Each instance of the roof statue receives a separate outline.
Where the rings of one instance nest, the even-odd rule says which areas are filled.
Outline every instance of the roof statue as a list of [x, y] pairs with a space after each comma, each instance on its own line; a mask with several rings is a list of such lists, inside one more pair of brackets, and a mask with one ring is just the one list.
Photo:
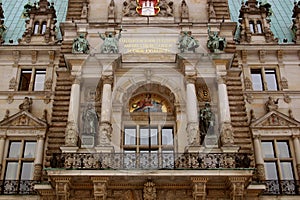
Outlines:
[[183, 53], [186, 51], [191, 51], [195, 53], [197, 48], [199, 47], [199, 41], [192, 36], [191, 31], [182, 31], [179, 37], [178, 44], [177, 42], [178, 48], [179, 50], [180, 48], [180, 52]]
[[227, 43], [225, 38], [221, 37], [219, 37], [218, 32], [214, 31], [215, 32], [211, 32], [210, 27], [208, 27], [208, 34], [209, 38], [207, 42], [207, 47], [211, 52], [215, 52], [222, 51], [225, 49]]
[[82, 33], [78, 36], [80, 37], [75, 38], [73, 41], [72, 49], [72, 53], [85, 53], [83, 54], [89, 53], [89, 46], [90, 46], [86, 38], [85, 38], [83, 33]]

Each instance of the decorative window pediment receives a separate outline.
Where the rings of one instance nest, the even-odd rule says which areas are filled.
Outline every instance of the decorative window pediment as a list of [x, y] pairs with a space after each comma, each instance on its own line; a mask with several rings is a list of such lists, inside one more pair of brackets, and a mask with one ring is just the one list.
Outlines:
[[[37, 136], [35, 135], [45, 134], [47, 128], [47, 124], [45, 121], [38, 118], [32, 114], [27, 111], [21, 111], [5, 119], [0, 122], [0, 134], [8, 134], [12, 130], [17, 130], [22, 129], [21, 132], [25, 134], [31, 134], [31, 136]], [[13, 131], [17, 134], [20, 134], [20, 131]]]
[[284, 114], [281, 113], [275, 110], [272, 111], [267, 113], [267, 114], [263, 116], [259, 119], [252, 123], [250, 127], [253, 129], [261, 129], [280, 128], [300, 128], [300, 122], [297, 121]]

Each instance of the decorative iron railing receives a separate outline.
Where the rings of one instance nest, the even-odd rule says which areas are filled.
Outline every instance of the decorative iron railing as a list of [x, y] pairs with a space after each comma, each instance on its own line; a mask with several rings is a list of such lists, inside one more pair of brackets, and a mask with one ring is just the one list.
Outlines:
[[300, 193], [299, 186], [300, 182], [295, 180], [265, 180], [267, 181], [262, 181], [266, 186], [266, 191], [265, 189], [264, 194], [269, 195], [300, 195]]
[[168, 169], [172, 170], [177, 169], [219, 169], [224, 168], [228, 169], [245, 168], [250, 168], [250, 155], [246, 154], [234, 153], [163, 153], [63, 153], [53, 155], [50, 163], [52, 168], [77, 169], [113, 169], [117, 170], [126, 169]]
[[40, 181], [30, 180], [2, 180], [0, 181], [1, 193], [3, 195], [33, 195], [38, 193], [34, 190], [34, 185], [38, 183], [40, 183]]

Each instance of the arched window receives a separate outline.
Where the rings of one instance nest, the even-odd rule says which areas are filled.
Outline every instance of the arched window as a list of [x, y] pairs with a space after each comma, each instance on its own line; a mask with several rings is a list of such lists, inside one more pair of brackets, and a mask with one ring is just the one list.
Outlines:
[[34, 23], [34, 27], [33, 34], [36, 35], [39, 33], [39, 25], [40, 25], [38, 21]]
[[43, 22], [42, 23], [41, 34], [45, 34], [47, 25], [47, 22], [45, 21]]
[[252, 21], [250, 21], [249, 24], [250, 31], [251, 33], [255, 33], [254, 22]]
[[257, 21], [257, 25], [256, 23], [257, 29], [257, 33], [261, 34], [263, 32], [262, 29], [262, 25], [261, 21]]

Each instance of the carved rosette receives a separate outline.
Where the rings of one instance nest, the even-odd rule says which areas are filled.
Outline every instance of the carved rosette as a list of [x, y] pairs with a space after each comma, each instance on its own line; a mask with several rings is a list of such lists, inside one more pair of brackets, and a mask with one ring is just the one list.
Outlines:
[[144, 184], [143, 195], [143, 199], [146, 200], [156, 200], [157, 198], [156, 188], [155, 184], [151, 181], [148, 181], [148, 182]]
[[108, 122], [102, 122], [100, 126], [100, 135], [98, 139], [99, 141], [99, 145], [101, 146], [105, 146], [110, 145], [112, 132], [112, 127], [110, 123]]
[[232, 127], [230, 123], [225, 123], [222, 125], [221, 132], [221, 142], [223, 146], [230, 146], [234, 145], [234, 140], [233, 131]]
[[200, 139], [199, 128], [199, 124], [196, 122], [190, 122], [189, 124], [188, 122], [187, 128], [188, 140], [188, 144], [191, 146], [195, 146], [200, 144]]
[[17, 82], [15, 78], [14, 77], [10, 80], [9, 85], [9, 90], [16, 90]]
[[75, 122], [68, 122], [66, 129], [65, 136], [65, 145], [68, 146], [77, 146], [78, 138], [78, 130], [76, 125]]

